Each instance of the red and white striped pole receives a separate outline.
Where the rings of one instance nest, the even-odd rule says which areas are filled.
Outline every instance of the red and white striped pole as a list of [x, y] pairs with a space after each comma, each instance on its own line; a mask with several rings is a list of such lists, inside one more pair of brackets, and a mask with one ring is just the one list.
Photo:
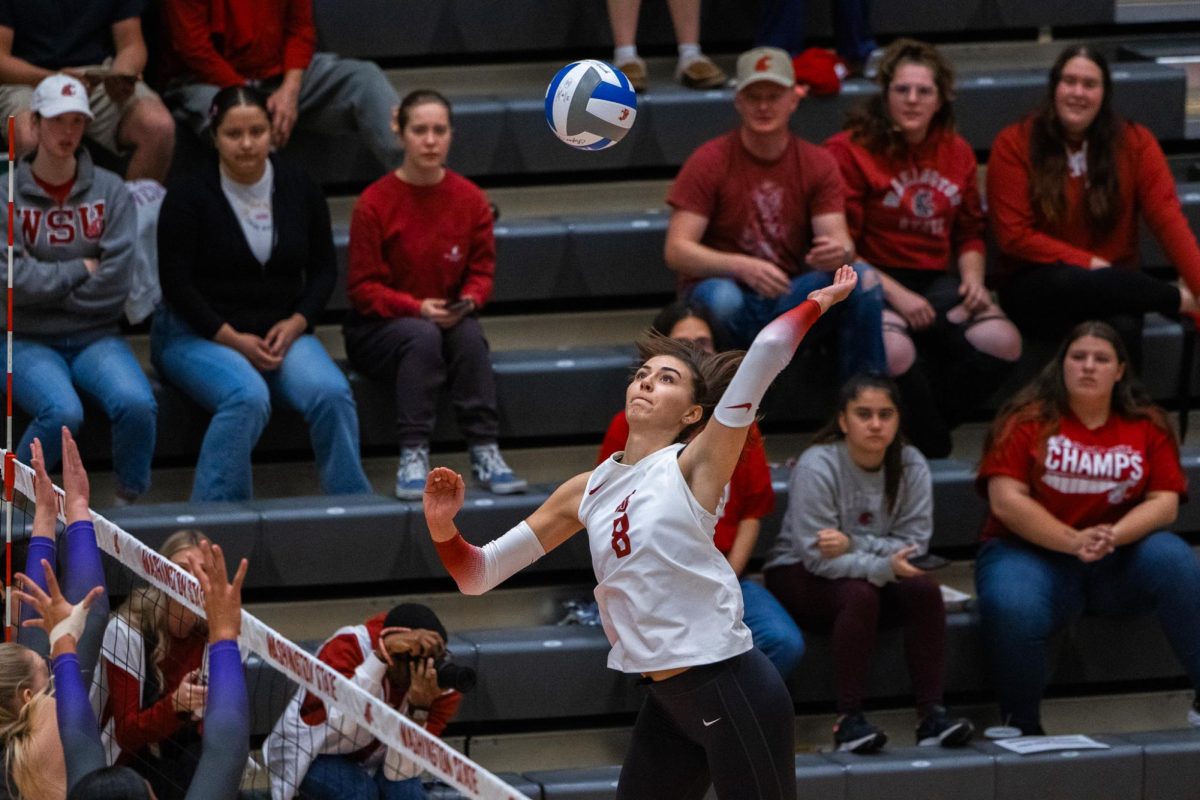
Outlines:
[[6, 436], [4, 473], [5, 543], [5, 641], [11, 641], [14, 634], [15, 621], [13, 617], [12, 589], [13, 562], [12, 543], [13, 509], [15, 481], [15, 455], [13, 451], [13, 374], [12, 370], [13, 352], [13, 255], [15, 210], [14, 205], [15, 147], [15, 116], [9, 116], [7, 122], [8, 146], [8, 197], [7, 220], [8, 226], [7, 249], [6, 348]]

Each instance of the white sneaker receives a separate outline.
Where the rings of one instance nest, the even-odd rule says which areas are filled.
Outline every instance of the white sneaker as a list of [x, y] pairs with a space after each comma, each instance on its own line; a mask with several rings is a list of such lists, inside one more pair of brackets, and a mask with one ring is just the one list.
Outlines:
[[427, 476], [430, 469], [429, 462], [429, 450], [427, 446], [401, 447], [399, 468], [396, 475], [395, 496], [401, 500], [413, 501], [422, 499]]
[[1193, 705], [1189, 710], [1187, 715], [1188, 723], [1193, 727], [1200, 728], [1200, 695], [1199, 693]]
[[474, 476], [481, 487], [494, 494], [504, 495], [525, 492], [528, 486], [526, 481], [516, 476], [504, 460], [496, 444], [475, 445], [469, 448], [471, 464]]

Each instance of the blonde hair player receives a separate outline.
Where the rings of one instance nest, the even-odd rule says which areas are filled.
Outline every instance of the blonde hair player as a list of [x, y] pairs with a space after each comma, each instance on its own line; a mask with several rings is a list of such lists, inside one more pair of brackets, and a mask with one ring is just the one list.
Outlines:
[[595, 592], [604, 628], [611, 644], [608, 667], [649, 678], [650, 692], [640, 711], [619, 780], [617, 800], [651, 797], [702, 798], [712, 782], [719, 798], [795, 799], [792, 703], [782, 679], [764, 655], [753, 647], [750, 632], [742, 620], [742, 599], [736, 575], [712, 543], [721, 500], [766, 389], [791, 359], [802, 338], [823, 312], [848, 296], [858, 282], [853, 268], [842, 265], [831, 284], [762, 329], [747, 353], [706, 354], [691, 346], [659, 336], [639, 342], [642, 363], [626, 390], [626, 413], [631, 431], [623, 451], [563, 484], [530, 517], [482, 549], [467, 543], [453, 522], [465, 498], [463, 477], [443, 467], [429, 473], [424, 496], [425, 517], [442, 561], [465, 594], [486, 592], [586, 527], [598, 584]]

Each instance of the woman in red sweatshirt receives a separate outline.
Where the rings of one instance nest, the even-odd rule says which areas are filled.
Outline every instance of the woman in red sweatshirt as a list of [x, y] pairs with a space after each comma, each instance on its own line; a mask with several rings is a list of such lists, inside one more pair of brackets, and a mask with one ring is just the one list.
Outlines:
[[[1153, 134], [1147, 128], [1117, 116], [1112, 107], [1112, 80], [1105, 57], [1084, 44], [1064, 49], [1051, 69], [1047, 96], [1039, 110], [1001, 131], [994, 141], [988, 166], [987, 193], [993, 232], [1003, 257], [1002, 306], [1024, 331], [1041, 339], [1058, 339], [1077, 322], [1100, 317], [1115, 325], [1138, 362], [1142, 314], [1153, 311], [1170, 316], [1197, 309], [1195, 294], [1200, 291], [1200, 248], [1184, 216], [1166, 159]], [[1177, 287], [1139, 271], [1139, 220], [1145, 220], [1183, 281]]]
[[357, 370], [395, 387], [400, 456], [395, 495], [402, 500], [420, 500], [429, 468], [429, 443], [436, 417], [436, 402], [444, 386], [456, 412], [459, 429], [468, 443], [474, 476], [482, 487], [496, 494], [524, 492], [528, 485], [507, 466], [496, 445], [499, 429], [495, 381], [487, 342], [477, 313], [492, 295], [495, 261], [493, 213], [484, 193], [473, 182], [444, 166], [452, 140], [451, 106], [444, 96], [430, 89], [410, 92], [398, 107], [394, 126], [406, 151], [402, 165], [370, 185], [358, 199], [351, 218], [347, 292], [353, 310], [343, 324], [347, 354]]
[[914, 444], [928, 457], [945, 457], [951, 450], [950, 429], [997, 387], [1021, 351], [1020, 333], [995, 304], [985, 286], [984, 220], [976, 181], [977, 163], [971, 146], [955, 132], [952, 103], [954, 77], [951, 67], [933, 46], [905, 38], [890, 44], [879, 65], [879, 91], [850, 116], [847, 129], [825, 142], [838, 163], [846, 186], [846, 215], [859, 255], [880, 273], [886, 305], [882, 324], [889, 371], [897, 379], [903, 398], [906, 430]]

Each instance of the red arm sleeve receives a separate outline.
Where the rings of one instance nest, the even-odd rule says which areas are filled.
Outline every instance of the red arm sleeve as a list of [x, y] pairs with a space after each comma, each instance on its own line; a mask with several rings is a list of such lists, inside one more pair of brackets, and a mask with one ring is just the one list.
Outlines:
[[460, 297], [469, 297], [474, 301], [477, 308], [483, 307], [490, 298], [493, 290], [496, 258], [493, 221], [491, 208], [484, 198], [480, 205], [472, 235], [472, 242], [464, 282], [459, 293]]
[[1031, 483], [1031, 466], [1030, 459], [1031, 447], [1038, 428], [1038, 423], [1031, 421], [1021, 422], [1010, 420], [1005, 429], [996, 439], [992, 446], [984, 455], [980, 465], [976, 481], [976, 488], [984, 498], [988, 498], [988, 479], [997, 476], [1007, 476], [1026, 483]]
[[1167, 491], [1179, 494], [1181, 503], [1187, 501], [1187, 479], [1181, 465], [1178, 447], [1171, 437], [1160, 428], [1154, 426], [1150, 442], [1150, 450], [1148, 454], [1149, 478], [1147, 482], [1147, 491]]
[[1183, 212], [1172, 174], [1159, 144], [1149, 132], [1139, 126], [1130, 125], [1127, 130], [1130, 137], [1136, 137], [1136, 194], [1139, 207], [1149, 226], [1178, 273], [1192, 292], [1200, 295], [1200, 248]]
[[316, 48], [316, 32], [312, 14], [312, 0], [291, 0], [288, 5], [284, 22], [284, 39], [282, 61], [284, 71], [295, 69], [306, 69], [311, 61]]
[[973, 151], [965, 141], [958, 140], [963, 157], [969, 164], [962, 190], [962, 201], [955, 217], [953, 236], [954, 252], [959, 255], [970, 252], [985, 253], [984, 231], [986, 226], [977, 179], [978, 165]]
[[171, 0], [163, 5], [172, 47], [175, 53], [195, 76], [198, 81], [222, 87], [244, 84], [246, 79], [225, 59], [218, 53], [212, 43], [209, 24], [210, 2], [206, 0]]
[[109, 687], [109, 702], [114, 724], [114, 736], [122, 750], [131, 753], [139, 751], [148, 745], [167, 739], [180, 728], [186, 718], [175, 710], [171, 693], [166, 694], [151, 706], [142, 709], [141, 702], [141, 693], [137, 676], [128, 672], [107, 659], [103, 662]]
[[813, 155], [810, 164], [815, 173], [808, 205], [810, 218], [824, 214], [845, 212], [845, 189], [838, 164], [830, 153], [814, 145], [810, 151]]
[[598, 465], [615, 453], [623, 449], [628, 438], [629, 430], [628, 422], [623, 409], [615, 415], [611, 421], [599, 450], [596, 462]]
[[751, 435], [734, 475], [740, 497], [739, 521], [747, 519], [760, 519], [771, 513], [775, 506], [775, 498], [770, 472], [761, 438]]
[[669, 189], [667, 202], [672, 208], [691, 212], [710, 219], [715, 213], [718, 193], [723, 176], [723, 161], [717, 142], [710, 142], [703, 145], [686, 160]]
[[844, 134], [839, 134], [826, 141], [825, 146], [838, 164], [844, 191], [844, 209], [850, 236], [856, 242], [860, 241], [863, 233], [865, 211], [864, 207], [866, 191], [866, 181], [854, 158], [850, 141]]
[[383, 228], [376, 209], [360, 197], [352, 214], [348, 257], [347, 294], [355, 311], [365, 316], [388, 318], [419, 315], [421, 302], [411, 294], [393, 289], [390, 284], [391, 267], [383, 258]]
[[1025, 125], [1017, 124], [1002, 130], [994, 142], [988, 163], [987, 192], [989, 211], [993, 232], [1001, 251], [1012, 258], [1032, 263], [1051, 263], [1059, 261], [1086, 267], [1090, 264], [1091, 254], [1068, 243], [1037, 230], [1029, 195], [1029, 160]]
[[[355, 634], [342, 634], [331, 639], [323, 645], [317, 654], [317, 658], [348, 679], [352, 679], [362, 659], [361, 649]], [[311, 693], [306, 693], [301, 706], [301, 717], [308, 725], [318, 725], [326, 720], [326, 711], [321, 699]]]
[[457, 711], [462, 701], [462, 694], [456, 691], [440, 694], [432, 703], [425, 729], [434, 736], [440, 736]]

